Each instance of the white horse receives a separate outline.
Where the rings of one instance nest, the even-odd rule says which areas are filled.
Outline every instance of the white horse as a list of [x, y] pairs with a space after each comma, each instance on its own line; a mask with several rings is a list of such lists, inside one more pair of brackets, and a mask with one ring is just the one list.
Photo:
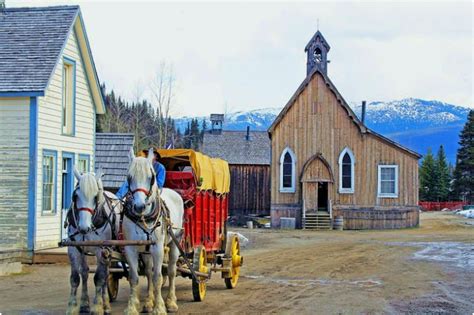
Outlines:
[[[119, 221], [115, 212], [120, 212], [122, 207], [113, 194], [104, 191], [101, 178], [102, 174], [85, 173], [81, 175], [74, 166], [74, 174], [78, 181], [78, 185], [73, 194], [73, 202], [67, 218], [69, 239], [74, 241], [93, 240], [111, 240], [113, 232], [118, 233]], [[90, 313], [87, 285], [89, 268], [87, 262], [86, 254], [90, 253], [96, 255], [97, 267], [94, 277], [96, 292], [92, 310], [92, 314], [107, 314], [111, 312], [107, 287], [108, 269], [108, 257], [104, 257], [102, 249], [98, 246], [78, 247], [69, 246], [68, 251], [71, 267], [71, 274], [70, 278], [71, 290], [68, 306], [67, 314]], [[77, 305], [76, 294], [82, 276], [82, 291], [80, 307]]]
[[[167, 218], [160, 203], [165, 203], [170, 213], [170, 220], [174, 233], [179, 240], [182, 234], [184, 208], [181, 196], [171, 189], [163, 188], [161, 192], [156, 184], [156, 176], [153, 166], [153, 149], [149, 150], [148, 157], [137, 157], [131, 152], [132, 161], [130, 166], [128, 175], [129, 189], [122, 226], [125, 240], [152, 240], [157, 242], [150, 246], [125, 246], [125, 252], [129, 268], [130, 294], [126, 314], [139, 314], [138, 263], [139, 255], [145, 264], [145, 271], [148, 281], [148, 295], [145, 301], [144, 311], [156, 314], [166, 314], [166, 311], [174, 312], [178, 311], [177, 299], [175, 293], [176, 264], [179, 257], [179, 250], [167, 235]], [[162, 282], [162, 267], [164, 256], [164, 249], [165, 245], [169, 246], [168, 274], [169, 278], [169, 293], [166, 300], [166, 306], [161, 294]]]

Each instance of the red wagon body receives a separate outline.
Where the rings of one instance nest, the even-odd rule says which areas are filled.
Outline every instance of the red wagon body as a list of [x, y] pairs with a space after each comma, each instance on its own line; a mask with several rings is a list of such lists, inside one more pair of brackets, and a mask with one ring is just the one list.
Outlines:
[[183, 241], [186, 252], [191, 253], [194, 249], [200, 245], [204, 245], [207, 252], [214, 252], [222, 250], [224, 247], [226, 228], [225, 229], [228, 213], [228, 194], [218, 194], [212, 190], [197, 190], [194, 173], [187, 171], [167, 171], [166, 175], [165, 186], [178, 192], [183, 198], [185, 207], [184, 222], [184, 234]]

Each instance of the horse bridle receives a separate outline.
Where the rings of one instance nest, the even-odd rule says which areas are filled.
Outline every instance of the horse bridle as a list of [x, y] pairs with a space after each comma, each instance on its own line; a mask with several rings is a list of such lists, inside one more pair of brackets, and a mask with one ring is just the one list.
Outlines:
[[94, 209], [86, 207], [77, 208], [76, 205], [77, 205], [76, 201], [77, 197], [77, 191], [79, 188], [80, 187], [76, 187], [73, 193], [73, 199], [72, 197], [73, 203], [73, 211], [76, 210], [79, 214], [81, 211], [85, 211], [90, 213], [92, 217], [92, 222], [95, 217], [96, 216], [99, 205], [98, 201], [98, 197], [100, 194], [102, 190], [100, 188], [98, 193], [94, 198], [95, 207]]
[[132, 197], [133, 199], [133, 195], [137, 192], [141, 192], [145, 194], [146, 196], [147, 201], [152, 196], [153, 192], [153, 187], [155, 183], [156, 179], [156, 174], [152, 167], [151, 169], [152, 177], [150, 183], [149, 188], [148, 190], [144, 188], [138, 188], [134, 190], [131, 190], [131, 179], [132, 179], [130, 175], [127, 176], [127, 178], [129, 193]]

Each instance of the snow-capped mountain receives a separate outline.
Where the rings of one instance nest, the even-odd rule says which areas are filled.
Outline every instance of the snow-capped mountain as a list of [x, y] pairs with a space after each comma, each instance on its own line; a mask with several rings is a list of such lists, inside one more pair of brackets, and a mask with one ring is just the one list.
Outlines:
[[[466, 120], [469, 108], [458, 106], [437, 101], [430, 101], [412, 98], [386, 102], [374, 101], [368, 103], [365, 122], [367, 126], [375, 131], [404, 145], [422, 154], [426, 154], [428, 148], [432, 148], [435, 153], [438, 149], [439, 145], [443, 144], [449, 161], [454, 163], [458, 144], [458, 136]], [[248, 125], [253, 130], [267, 130], [281, 110], [281, 108], [267, 108], [254, 110], [233, 112], [225, 116], [224, 130], [245, 130]], [[191, 117], [176, 118], [176, 125], [183, 131]], [[361, 104], [353, 102], [349, 104], [360, 118], [361, 112]], [[197, 117], [201, 122], [204, 118], [208, 121], [209, 117]]]

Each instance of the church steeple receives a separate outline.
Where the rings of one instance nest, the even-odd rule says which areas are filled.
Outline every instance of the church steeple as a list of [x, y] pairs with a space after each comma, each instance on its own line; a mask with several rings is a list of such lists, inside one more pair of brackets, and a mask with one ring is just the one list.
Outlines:
[[327, 58], [327, 54], [330, 49], [330, 47], [320, 31], [318, 30], [311, 39], [308, 43], [305, 48], [305, 52], [307, 52], [307, 75], [311, 73], [315, 67], [318, 67], [321, 72], [327, 75], [327, 65], [329, 62]]

